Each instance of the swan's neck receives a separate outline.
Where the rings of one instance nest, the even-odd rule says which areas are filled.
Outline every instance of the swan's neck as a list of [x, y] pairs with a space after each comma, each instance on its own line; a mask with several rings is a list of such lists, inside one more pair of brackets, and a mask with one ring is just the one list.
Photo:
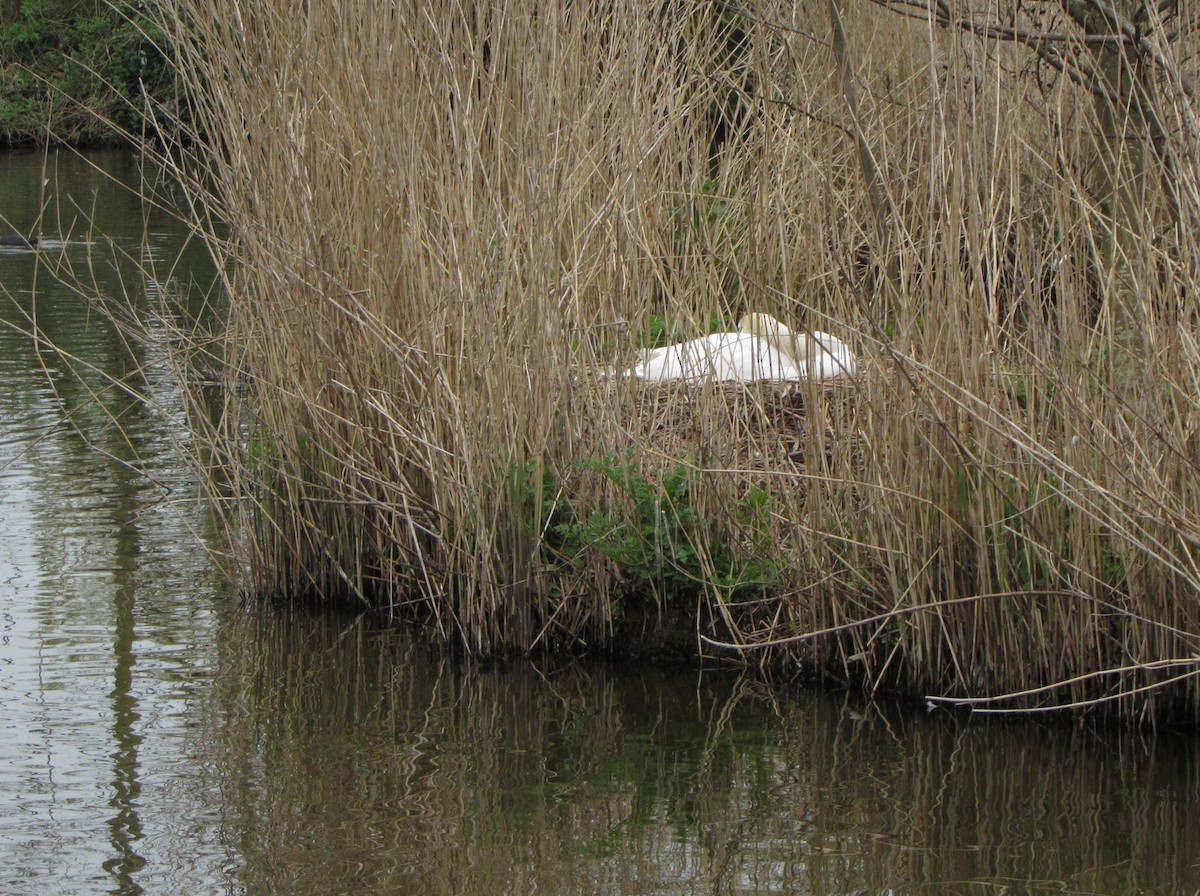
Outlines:
[[764, 313], [753, 313], [745, 316], [738, 325], [741, 332], [752, 334], [767, 341], [778, 351], [790, 358], [798, 365], [803, 365], [808, 357], [807, 338], [792, 331], [780, 321]]

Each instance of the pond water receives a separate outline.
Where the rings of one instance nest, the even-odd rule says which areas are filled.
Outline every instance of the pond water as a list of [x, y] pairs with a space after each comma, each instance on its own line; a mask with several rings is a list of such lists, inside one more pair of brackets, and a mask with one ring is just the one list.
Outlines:
[[242, 602], [218, 571], [205, 546], [217, 544], [185, 457], [181, 401], [168, 365], [155, 349], [129, 343], [89, 302], [50, 275], [63, 264], [111, 298], [147, 309], [164, 297], [199, 303], [213, 272], [171, 215], [148, 209], [129, 188], [148, 176], [127, 152], [0, 156], [0, 212], [10, 229], [37, 227], [52, 242], [39, 253], [0, 249], [0, 893], [109, 893], [702, 894], [1199, 893], [1200, 885], [1200, 742], [1195, 736], [1121, 733], [1020, 720], [988, 721], [820, 693], [723, 669], [661, 669], [559, 660], [478, 665], [439, 655], [406, 633], [382, 630], [365, 618], [285, 612]]

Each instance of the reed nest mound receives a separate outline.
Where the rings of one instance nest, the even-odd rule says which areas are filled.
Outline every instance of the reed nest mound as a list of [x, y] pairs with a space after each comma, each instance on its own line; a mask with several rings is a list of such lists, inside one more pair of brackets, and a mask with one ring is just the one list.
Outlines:
[[837, 457], [838, 474], [854, 481], [866, 474], [868, 434], [863, 428], [864, 403], [870, 400], [867, 383], [880, 377], [877, 369], [865, 366], [855, 376], [808, 382], [632, 382], [628, 388], [626, 434], [629, 446], [658, 457], [685, 462], [733, 480], [758, 481], [780, 474], [791, 483], [791, 490], [802, 490], [806, 482], [831, 474]]
[[[821, 445], [821, 455], [830, 460], [836, 445], [853, 445], [862, 433], [834, 428], [833, 420], [849, 423], [848, 414], [858, 384], [848, 377], [813, 383], [732, 382], [710, 383], [638, 383], [633, 391], [631, 419], [640, 421], [639, 443], [665, 457], [698, 458], [702, 464], [727, 469], [731, 474], [770, 471], [805, 472], [813, 457], [812, 445]], [[810, 432], [809, 407], [820, 405], [821, 433]]]

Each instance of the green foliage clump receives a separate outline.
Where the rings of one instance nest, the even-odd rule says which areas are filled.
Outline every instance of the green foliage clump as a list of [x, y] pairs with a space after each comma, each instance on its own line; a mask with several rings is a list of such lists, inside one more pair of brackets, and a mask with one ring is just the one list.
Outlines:
[[107, 2], [103, 0], [22, 0], [18, 8], [0, 16], [0, 141], [9, 145], [52, 142], [91, 143], [112, 141], [116, 129], [139, 134], [153, 117], [149, 111], [173, 100], [176, 80], [170, 60], [163, 54], [160, 31], [152, 25], [144, 2]]
[[598, 474], [618, 487], [619, 501], [585, 510], [573, 508], [562, 488], [546, 484], [542, 490], [547, 550], [575, 567], [585, 564], [589, 555], [597, 555], [616, 566], [631, 595], [651, 596], [659, 604], [680, 598], [691, 598], [704, 589], [716, 589], [728, 597], [764, 590], [779, 578], [779, 568], [771, 554], [764, 525], [769, 513], [769, 494], [754, 488], [730, 510], [728, 517], [750, 541], [749, 549], [738, 551], [723, 524], [698, 512], [695, 471], [680, 463], [654, 479], [637, 471], [632, 458], [577, 461], [575, 468]]

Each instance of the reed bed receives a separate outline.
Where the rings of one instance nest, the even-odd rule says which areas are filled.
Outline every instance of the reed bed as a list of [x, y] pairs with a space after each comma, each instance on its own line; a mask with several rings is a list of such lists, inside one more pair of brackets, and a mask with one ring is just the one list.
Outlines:
[[[1200, 705], [1200, 483], [1197, 472], [1200, 254], [1195, 238], [1200, 196], [1188, 59], [1173, 57], [1197, 24], [1176, 20], [1177, 40], [1155, 43], [1154, 133], [1144, 133], [1029, 49], [864, 2], [769, 4], [743, 8], [669, 1], [644, 7], [604, 2], [353, 5], [235, 4], [217, 19], [200, 0], [166, 0], [161, 13], [193, 103], [198, 138], [172, 163], [197, 196], [197, 225], [226, 259], [233, 310], [220, 356], [230, 378], [225, 412], [197, 418], [254, 594], [359, 603], [430, 624], [437, 637], [479, 655], [550, 648], [613, 647], [638, 608], [667, 629], [684, 617], [693, 650], [765, 663], [787, 662], [866, 685], [955, 698], [1002, 698], [978, 708], [1107, 705], [1131, 716], [1194, 718]], [[862, 361], [855, 378], [800, 387], [638, 384], [619, 374], [641, 346], [730, 327], [744, 310], [767, 310], [795, 327], [830, 331], [852, 342]]]

